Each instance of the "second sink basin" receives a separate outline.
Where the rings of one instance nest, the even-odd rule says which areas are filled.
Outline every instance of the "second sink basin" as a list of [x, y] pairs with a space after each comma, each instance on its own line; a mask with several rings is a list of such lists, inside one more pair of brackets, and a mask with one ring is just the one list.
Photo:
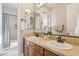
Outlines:
[[50, 41], [48, 41], [47, 44], [49, 47], [54, 48], [65, 50], [67, 50], [72, 49], [72, 45], [68, 43], [62, 43], [52, 40]]
[[35, 42], [37, 38], [35, 36], [31, 36], [25, 39], [28, 39], [30, 41]]

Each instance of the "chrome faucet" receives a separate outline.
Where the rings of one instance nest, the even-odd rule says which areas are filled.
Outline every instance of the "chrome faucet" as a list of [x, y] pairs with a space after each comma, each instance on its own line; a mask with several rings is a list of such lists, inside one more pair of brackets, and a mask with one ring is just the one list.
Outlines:
[[57, 42], [64, 43], [64, 40], [66, 39], [62, 39], [60, 35], [57, 39], [56, 37], [57, 41]]

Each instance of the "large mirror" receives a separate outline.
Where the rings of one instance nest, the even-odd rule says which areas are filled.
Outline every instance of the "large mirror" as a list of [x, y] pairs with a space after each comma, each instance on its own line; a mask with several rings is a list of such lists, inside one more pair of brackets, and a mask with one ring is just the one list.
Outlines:
[[33, 15], [27, 15], [26, 20], [25, 18], [25, 22], [26, 26], [25, 25], [26, 29], [27, 30], [33, 30], [34, 32], [35, 28], [35, 20]]
[[[45, 4], [45, 6], [44, 6], [38, 10], [36, 11], [38, 12], [35, 12], [39, 14], [37, 18], [36, 16], [36, 22], [37, 20], [40, 25], [39, 29], [40, 28], [43, 32], [43, 28], [46, 26], [47, 26], [53, 29], [50, 29], [52, 33], [57, 34], [70, 35], [75, 36], [79, 36], [79, 4], [74, 4], [74, 3], [72, 4], [68, 4], [64, 3], [66, 4], [58, 3], [47, 3], [49, 4]], [[39, 17], [39, 22], [38, 20]]]
[[54, 34], [59, 34], [68, 35], [75, 36], [79, 36], [79, 4], [75, 3], [76, 4], [72, 3], [68, 4], [64, 3], [46, 3], [46, 4], [36, 10], [35, 11], [35, 16], [34, 14], [35, 19], [34, 24], [35, 22], [34, 29], [35, 27], [35, 31], [40, 32], [49, 31], [50, 33], [50, 31]]
[[50, 30], [46, 30], [47, 27], [50, 27], [50, 13], [49, 9], [45, 6], [42, 7], [38, 10], [36, 12], [37, 15], [35, 17], [36, 21], [35, 25], [36, 23], [35, 28], [36, 26], [36, 31], [37, 31], [40, 32], [38, 31], [42, 32], [47, 31], [47, 32], [51, 30], [48, 28]]

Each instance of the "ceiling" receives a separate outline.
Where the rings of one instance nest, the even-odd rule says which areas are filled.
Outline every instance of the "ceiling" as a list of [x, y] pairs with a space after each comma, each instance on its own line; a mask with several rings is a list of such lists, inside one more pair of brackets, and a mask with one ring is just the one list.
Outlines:
[[2, 5], [3, 9], [6, 9], [17, 10], [17, 3], [3, 3]]
[[62, 5], [67, 4], [65, 3], [47, 3], [46, 5], [47, 7], [52, 8]]
[[[17, 10], [17, 3], [3, 3], [3, 9], [8, 9]], [[47, 3], [46, 6], [50, 8], [53, 8], [60, 5], [66, 4], [68, 3]]]
[[[3, 10], [12, 10], [17, 11], [17, 3], [4, 3], [2, 4]], [[46, 6], [50, 8], [52, 8], [62, 5], [66, 4], [68, 3], [46, 3]]]

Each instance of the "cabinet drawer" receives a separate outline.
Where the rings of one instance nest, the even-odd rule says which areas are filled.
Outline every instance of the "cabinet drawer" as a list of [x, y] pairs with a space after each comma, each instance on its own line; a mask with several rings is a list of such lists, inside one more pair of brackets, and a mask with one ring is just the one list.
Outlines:
[[44, 50], [44, 56], [58, 56], [56, 54], [45, 49]]
[[43, 56], [37, 52], [35, 52], [35, 56]]
[[33, 48], [29, 47], [29, 56], [35, 56], [35, 50]]
[[35, 44], [31, 42], [29, 42], [29, 46], [34, 49], [35, 49]]
[[36, 46], [36, 51], [42, 55], [43, 55], [43, 48], [37, 45]]

